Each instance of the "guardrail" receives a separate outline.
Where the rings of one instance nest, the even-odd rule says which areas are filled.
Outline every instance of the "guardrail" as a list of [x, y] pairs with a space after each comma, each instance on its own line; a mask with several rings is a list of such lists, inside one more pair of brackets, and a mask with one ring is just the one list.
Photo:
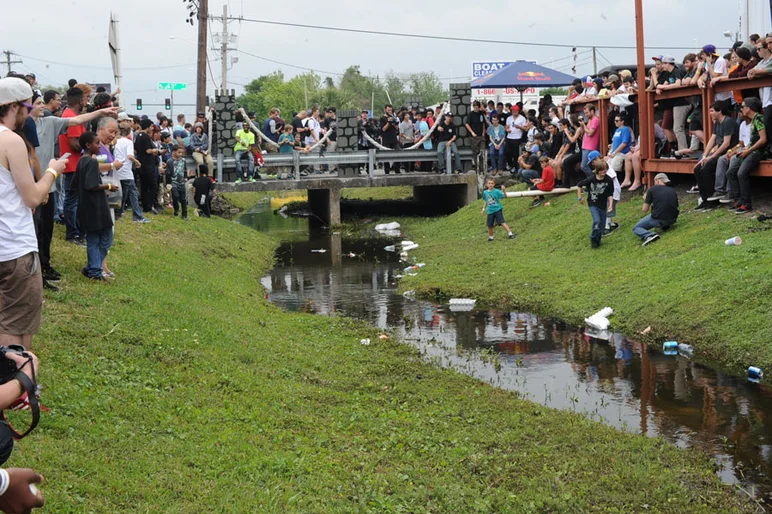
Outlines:
[[[313, 153], [295, 152], [291, 154], [263, 153], [264, 167], [284, 167], [293, 169], [294, 180], [300, 180], [300, 169], [304, 166], [359, 166], [366, 165], [370, 176], [374, 176], [377, 165], [387, 162], [438, 162], [438, 156], [436, 151], [430, 150], [382, 151], [371, 149], [366, 151]], [[216, 161], [218, 182], [223, 182], [223, 168], [235, 168], [235, 158], [218, 155]], [[472, 149], [459, 149], [459, 156], [462, 161], [472, 161]], [[450, 164], [450, 149], [446, 149], [446, 163]], [[447, 166], [446, 174], [452, 174], [451, 166]]]

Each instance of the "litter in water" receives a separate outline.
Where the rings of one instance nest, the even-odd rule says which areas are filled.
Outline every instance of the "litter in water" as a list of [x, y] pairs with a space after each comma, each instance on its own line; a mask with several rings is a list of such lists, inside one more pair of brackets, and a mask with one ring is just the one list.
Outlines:
[[388, 252], [395, 252], [396, 250], [396, 246], [394, 245], [389, 245], [385, 247], [384, 246], [384, 250]]
[[760, 383], [764, 376], [762, 369], [751, 365], [748, 369], [748, 381], [755, 383]]
[[408, 290], [403, 293], [403, 296], [407, 298], [413, 298], [415, 295], [415, 290]]
[[607, 330], [599, 330], [592, 327], [588, 327], [584, 332], [586, 336], [596, 339], [602, 340], [609, 341], [611, 337], [611, 333]]
[[452, 298], [448, 301], [450, 305], [473, 305], [477, 302], [476, 301], [475, 299], [463, 298]]
[[325, 249], [312, 249], [311, 252], [314, 253], [325, 253], [328, 251]]
[[389, 222], [391, 223], [379, 224], [374, 227], [376, 231], [392, 230], [396, 230], [400, 228], [400, 224], [397, 222]]
[[679, 345], [678, 343], [678, 351], [679, 355], [681, 355], [685, 357], [690, 358], [693, 356], [693, 352], [694, 350], [692, 346], [684, 343], [680, 343]]
[[357, 255], [352, 252], [349, 252], [349, 253], [345, 255], [350, 258], [355, 258]]
[[675, 341], [667, 341], [663, 343], [663, 353], [666, 355], [677, 355], [678, 351], [678, 343]]

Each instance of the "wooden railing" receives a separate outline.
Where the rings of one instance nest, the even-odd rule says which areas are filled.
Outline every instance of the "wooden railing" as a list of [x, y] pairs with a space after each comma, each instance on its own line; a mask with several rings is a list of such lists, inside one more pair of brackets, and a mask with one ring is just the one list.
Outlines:
[[[697, 96], [701, 97], [703, 128], [706, 145], [713, 133], [713, 123], [709, 114], [710, 105], [715, 102], [715, 93], [772, 87], [772, 75], [756, 79], [741, 78], [737, 79], [729, 79], [719, 82], [713, 87], [700, 88], [696, 86], [687, 86], [665, 90], [659, 94], [649, 91], [648, 113], [639, 113], [638, 120], [654, 120], [655, 103], [664, 100]], [[680, 174], [692, 174], [696, 159], [660, 159], [656, 157], [654, 144], [653, 126], [649, 126], [650, 136], [646, 145], [641, 149], [642, 157], [642, 165], [645, 175], [646, 184], [651, 184], [653, 175], [660, 172]], [[610, 139], [606, 117], [610, 103], [609, 99], [577, 100], [569, 106], [572, 113], [579, 113], [587, 103], [595, 105], [597, 114], [601, 120], [601, 144], [599, 150], [603, 156], [608, 152], [607, 143]], [[753, 175], [756, 176], [772, 177], [772, 160], [763, 160]], [[637, 95], [630, 95], [630, 100], [637, 104]], [[636, 108], [632, 106], [627, 109]]]

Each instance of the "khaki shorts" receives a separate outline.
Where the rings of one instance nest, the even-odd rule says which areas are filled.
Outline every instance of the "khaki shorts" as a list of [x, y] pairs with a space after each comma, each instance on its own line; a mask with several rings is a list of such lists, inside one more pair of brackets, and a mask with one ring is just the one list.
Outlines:
[[42, 276], [37, 252], [33, 252], [11, 261], [0, 262], [0, 334], [14, 335], [16, 336], [36, 334], [39, 330], [41, 321], [42, 301]]

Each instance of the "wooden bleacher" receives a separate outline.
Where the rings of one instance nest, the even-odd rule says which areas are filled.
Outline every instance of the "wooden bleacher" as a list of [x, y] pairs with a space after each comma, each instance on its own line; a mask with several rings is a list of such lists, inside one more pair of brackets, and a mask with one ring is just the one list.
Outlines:
[[[639, 119], [643, 125], [643, 120], [654, 120], [654, 103], [660, 100], [698, 96], [702, 96], [702, 113], [703, 125], [706, 143], [712, 135], [713, 129], [713, 123], [705, 120], [710, 120], [709, 107], [715, 100], [715, 93], [720, 92], [755, 89], [772, 86], [772, 75], [756, 79], [738, 78], [719, 82], [713, 87], [702, 89], [696, 86], [687, 86], [668, 90], [658, 95], [654, 92], [646, 93], [649, 99], [648, 106], [648, 113], [640, 113]], [[642, 165], [647, 185], [652, 183], [654, 174], [661, 172], [673, 174], [692, 174], [697, 161], [693, 159], [684, 159], [680, 160], [655, 158], [653, 128], [647, 146], [642, 147]], [[601, 117], [601, 142], [608, 142], [610, 137], [604, 115], [609, 111], [609, 99], [596, 99], [576, 102], [571, 105], [572, 113], [581, 110], [585, 104], [591, 103], [596, 105], [596, 111]], [[763, 160], [751, 176], [772, 177], [772, 160]], [[601, 144], [600, 152], [604, 155], [609, 151], [606, 144]], [[637, 95], [631, 95], [630, 100], [638, 103]]]

